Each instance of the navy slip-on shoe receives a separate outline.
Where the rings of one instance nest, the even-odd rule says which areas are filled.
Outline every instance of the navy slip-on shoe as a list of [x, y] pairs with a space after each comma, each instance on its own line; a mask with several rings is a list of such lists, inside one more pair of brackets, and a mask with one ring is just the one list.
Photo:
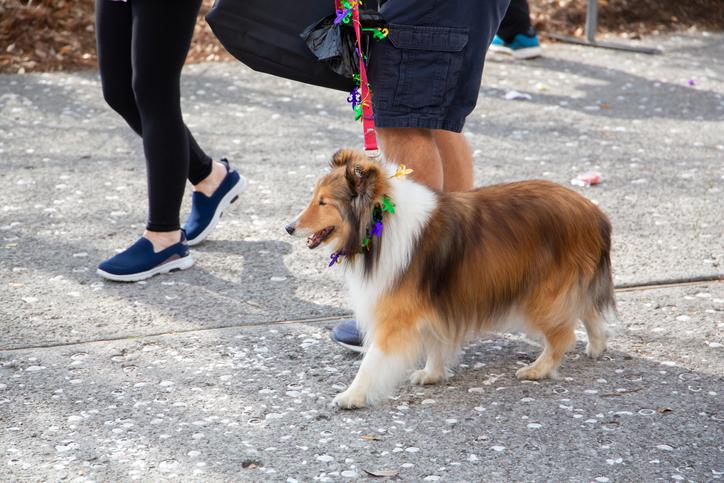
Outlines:
[[364, 339], [363, 335], [359, 330], [355, 320], [345, 320], [335, 326], [330, 335], [331, 339], [338, 344], [352, 351], [360, 353], [364, 352]]
[[236, 171], [230, 168], [228, 160], [222, 158], [220, 162], [226, 166], [227, 175], [211, 197], [199, 192], [193, 192], [191, 212], [183, 228], [187, 238], [189, 246], [194, 246], [204, 241], [213, 230], [226, 209], [237, 199], [239, 194], [246, 188], [247, 180]]
[[158, 274], [187, 269], [193, 265], [194, 261], [189, 252], [188, 245], [182, 231], [181, 241], [157, 253], [155, 252], [151, 241], [142, 237], [124, 251], [104, 261], [98, 266], [97, 274], [109, 280], [121, 282], [133, 282], [143, 280]]

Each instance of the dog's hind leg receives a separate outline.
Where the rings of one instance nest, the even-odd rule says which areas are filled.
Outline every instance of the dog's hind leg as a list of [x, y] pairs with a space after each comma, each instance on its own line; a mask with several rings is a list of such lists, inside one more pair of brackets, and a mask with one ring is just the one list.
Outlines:
[[593, 359], [599, 358], [606, 349], [608, 335], [605, 326], [605, 322], [596, 309], [591, 307], [582, 315], [582, 321], [586, 330], [588, 338], [588, 342], [586, 348], [586, 354]]
[[[585, 353], [592, 358], [597, 358], [606, 350], [608, 334], [604, 322], [616, 317], [616, 307], [609, 254], [607, 249], [602, 253], [599, 264], [591, 280], [586, 293], [585, 307], [581, 318], [588, 336], [588, 342]], [[604, 224], [605, 229], [610, 230], [610, 226]]]
[[570, 319], [561, 324], [544, 329], [543, 333], [545, 340], [545, 346], [543, 351], [537, 359], [531, 364], [520, 369], [516, 372], [516, 376], [520, 379], [529, 379], [534, 380], [548, 377], [557, 378], [557, 369], [564, 354], [576, 341], [574, 329], [575, 325], [575, 319]]
[[578, 306], [578, 278], [574, 272], [559, 272], [538, 285], [529, 298], [526, 305], [524, 314], [530, 326], [543, 334], [545, 341], [544, 350], [536, 360], [530, 365], [519, 369], [515, 375], [520, 379], [540, 379], [548, 377], [557, 378], [557, 369], [564, 354], [576, 341], [575, 328], [580, 310]]

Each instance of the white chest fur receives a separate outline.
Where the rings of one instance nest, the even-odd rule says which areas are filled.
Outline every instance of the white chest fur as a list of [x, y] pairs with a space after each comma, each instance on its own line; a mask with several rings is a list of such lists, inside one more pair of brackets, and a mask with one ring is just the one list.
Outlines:
[[358, 324], [365, 335], [366, 341], [370, 338], [375, 307], [380, 297], [391, 288], [396, 279], [409, 265], [415, 245], [437, 204], [437, 198], [434, 192], [421, 185], [404, 178], [395, 178], [390, 181], [391, 189], [388, 195], [395, 204], [395, 213], [386, 215], [384, 221], [384, 230], [380, 240], [381, 248], [379, 261], [373, 273], [365, 275], [363, 265], [359, 262], [353, 267], [348, 267], [346, 277], [352, 305]]

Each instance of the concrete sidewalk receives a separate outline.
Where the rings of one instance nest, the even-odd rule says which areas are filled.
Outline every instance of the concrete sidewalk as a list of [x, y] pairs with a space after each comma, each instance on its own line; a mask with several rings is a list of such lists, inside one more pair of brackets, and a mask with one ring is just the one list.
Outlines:
[[[360, 360], [327, 340], [328, 329], [349, 313], [339, 269], [327, 269], [325, 259], [285, 235], [282, 227], [305, 203], [313, 183], [336, 148], [362, 144], [344, 94], [259, 75], [237, 64], [190, 65], [183, 80], [185, 119], [201, 144], [215, 157], [226, 156], [251, 180], [250, 188], [205, 244], [193, 250], [198, 264], [189, 271], [124, 285], [104, 282], [94, 274], [96, 263], [137, 238], [146, 219], [145, 176], [141, 144], [103, 102], [96, 73], [0, 76], [0, 328], [0, 481], [158, 481], [342, 481], [372, 478], [384, 469], [402, 481], [591, 481], [716, 480], [724, 475], [724, 181], [724, 34], [690, 34], [648, 39], [665, 47], [666, 55], [654, 57], [556, 44], [546, 49], [546, 58], [523, 63], [500, 58], [489, 60], [479, 102], [466, 127], [475, 155], [477, 184], [541, 177], [563, 183], [591, 168], [603, 172], [602, 185], [578, 189], [608, 212], [614, 225], [614, 266], [621, 317], [606, 357], [594, 363], [583, 356], [584, 333], [562, 367], [559, 381], [517, 382], [514, 370], [535, 358], [540, 348], [522, 337], [503, 335], [468, 346], [452, 379], [438, 388], [403, 385], [393, 399], [376, 408], [344, 413], [327, 407], [332, 398], [351, 381]], [[510, 89], [529, 94], [532, 100], [505, 101]]]

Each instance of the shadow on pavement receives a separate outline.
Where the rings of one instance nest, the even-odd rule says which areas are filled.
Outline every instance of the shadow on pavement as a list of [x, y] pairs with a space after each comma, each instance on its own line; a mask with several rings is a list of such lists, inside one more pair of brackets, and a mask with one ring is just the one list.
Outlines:
[[[402, 469], [402, 478], [418, 480], [446, 465], [449, 478], [565, 479], [575, 473], [581, 481], [615, 473], [616, 478], [639, 481], [679, 474], [694, 480], [708, 479], [721, 461], [724, 414], [718, 396], [724, 389], [723, 379], [617, 350], [617, 341], [599, 362], [585, 358], [581, 342], [564, 360], [559, 381], [521, 382], [514, 378], [516, 368], [533, 360], [540, 349], [516, 338], [494, 338], [468, 346], [454, 376], [444, 385], [419, 387], [403, 384], [392, 399], [373, 409], [347, 412], [330, 409], [327, 403], [354, 377], [356, 358], [327, 340], [321, 327], [289, 325], [103, 343], [31, 353], [16, 351], [0, 355], [0, 380], [8, 382], [0, 396], [5, 405], [30, 407], [32, 411], [8, 412], [7, 426], [20, 432], [12, 444], [21, 450], [11, 474], [29, 476], [66, 460], [63, 470], [74, 471], [89, 462], [85, 471], [99, 479], [132, 477], [156, 478], [162, 473], [189, 475], [199, 467], [206, 478], [263, 479], [265, 470], [273, 468], [279, 476], [309, 480], [321, 471], [344, 470], [347, 457], [363, 468], [415, 466]], [[318, 454], [331, 455], [335, 464], [322, 463]], [[23, 461], [31, 464], [33, 469], [20, 470]], [[130, 463], [137, 459], [145, 462], [138, 467]]]

